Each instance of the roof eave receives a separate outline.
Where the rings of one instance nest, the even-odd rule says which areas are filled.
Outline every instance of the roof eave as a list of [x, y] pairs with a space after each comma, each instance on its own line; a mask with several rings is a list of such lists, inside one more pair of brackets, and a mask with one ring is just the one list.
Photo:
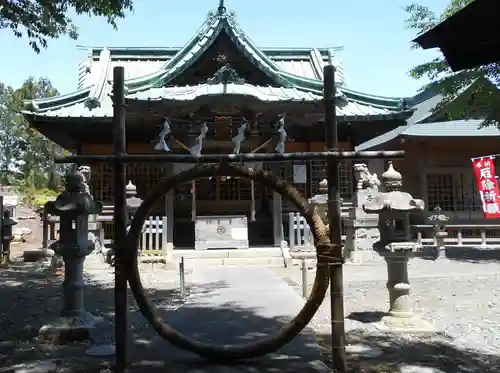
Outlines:
[[70, 93], [46, 98], [42, 98], [34, 100], [23, 100], [23, 111], [30, 112], [42, 112], [47, 110], [51, 110], [54, 108], [58, 108], [66, 106], [70, 106], [74, 104], [79, 103], [83, 101], [88, 98], [91, 91], [93, 87], [87, 87]]
[[498, 36], [500, 32], [500, 28], [497, 17], [500, 12], [500, 2], [496, 0], [475, 0], [429, 30], [416, 37], [413, 41], [425, 49], [440, 48], [452, 70], [456, 71], [496, 62], [500, 59], [499, 47], [500, 43]]

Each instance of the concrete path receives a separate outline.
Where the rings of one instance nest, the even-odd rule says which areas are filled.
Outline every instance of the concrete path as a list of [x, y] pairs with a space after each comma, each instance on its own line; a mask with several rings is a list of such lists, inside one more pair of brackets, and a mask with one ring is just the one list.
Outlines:
[[[289, 320], [294, 317], [303, 305], [303, 301], [297, 293], [268, 268], [254, 266], [197, 266], [193, 272], [193, 284], [195, 289], [186, 304], [176, 312], [166, 315], [170, 324], [187, 335], [201, 341], [214, 344], [245, 344], [259, 339], [278, 329]], [[296, 339], [276, 353], [266, 357], [231, 366], [209, 365], [205, 361], [190, 353], [176, 349], [158, 337], [139, 354], [140, 360], [135, 363], [136, 368], [149, 366], [147, 371], [155, 371], [154, 367], [166, 369], [170, 372], [201, 372], [205, 373], [240, 372], [282, 372], [321, 373], [331, 371], [324, 365], [312, 329], [306, 329]], [[159, 360], [160, 355], [165, 358]]]

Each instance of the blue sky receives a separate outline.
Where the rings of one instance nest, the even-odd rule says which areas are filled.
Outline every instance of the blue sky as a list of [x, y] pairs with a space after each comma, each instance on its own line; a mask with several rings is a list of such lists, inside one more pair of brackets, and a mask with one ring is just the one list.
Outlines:
[[[239, 24], [256, 44], [263, 47], [328, 47], [343, 46], [345, 50], [338, 52], [338, 58], [343, 64], [348, 88], [376, 95], [389, 96], [409, 96], [414, 94], [426, 81], [416, 81], [408, 76], [408, 70], [413, 66], [426, 61], [437, 55], [438, 51], [410, 50], [410, 40], [415, 36], [414, 31], [405, 29], [404, 21], [406, 16], [402, 6], [410, 4], [411, 0], [309, 0], [305, 1], [289, 0], [226, 0], [226, 8], [235, 10]], [[102, 18], [74, 17], [80, 33], [79, 39], [75, 41], [65, 38], [49, 41], [49, 46], [38, 55], [28, 46], [27, 39], [16, 39], [9, 30], [0, 30], [0, 81], [15, 87], [20, 85], [28, 76], [48, 76], [59, 91], [65, 93], [75, 90], [77, 82], [77, 65], [88, 53], [76, 46], [113, 46], [117, 47], [152, 46], [182, 46], [202, 24], [209, 10], [217, 6], [218, 0], [135, 0], [135, 10], [119, 23], [119, 28], [116, 32]], [[449, 0], [423, 0], [418, 2], [441, 13]]]

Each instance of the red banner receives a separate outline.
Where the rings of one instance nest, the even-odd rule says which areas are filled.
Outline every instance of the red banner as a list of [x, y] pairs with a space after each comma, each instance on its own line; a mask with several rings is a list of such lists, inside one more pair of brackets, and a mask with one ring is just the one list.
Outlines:
[[494, 159], [490, 157], [477, 159], [472, 159], [472, 162], [476, 179], [476, 183], [480, 196], [483, 210], [485, 218], [500, 218], [500, 203], [499, 188], [495, 173]]

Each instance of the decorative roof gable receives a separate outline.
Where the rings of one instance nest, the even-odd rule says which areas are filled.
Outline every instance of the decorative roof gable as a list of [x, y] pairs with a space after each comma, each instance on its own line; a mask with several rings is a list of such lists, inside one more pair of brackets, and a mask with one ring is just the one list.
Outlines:
[[[333, 49], [292, 48], [288, 49], [260, 49], [250, 40], [237, 23], [234, 12], [227, 12], [222, 3], [216, 11], [210, 12], [204, 23], [183, 48], [108, 48], [94, 49], [90, 58], [79, 66], [79, 91], [70, 94], [57, 97], [46, 102], [39, 102], [27, 107], [28, 111], [40, 115], [59, 117], [64, 116], [105, 117], [110, 115], [111, 101], [109, 97], [111, 90], [113, 66], [124, 66], [128, 96], [141, 92], [142, 96], [147, 96], [146, 90], [172, 86], [170, 83], [198, 61], [222, 33], [228, 36], [231, 42], [253, 65], [267, 76], [279, 87], [288, 89], [287, 97], [299, 98], [303, 94], [321, 100], [323, 88], [323, 67], [328, 64], [336, 66], [337, 94], [344, 109], [344, 115], [351, 118], [388, 116], [395, 114], [409, 115], [404, 99], [369, 95], [347, 89], [342, 68], [335, 59]], [[228, 73], [235, 72], [227, 66], [218, 71], [213, 80], [235, 78]]]

